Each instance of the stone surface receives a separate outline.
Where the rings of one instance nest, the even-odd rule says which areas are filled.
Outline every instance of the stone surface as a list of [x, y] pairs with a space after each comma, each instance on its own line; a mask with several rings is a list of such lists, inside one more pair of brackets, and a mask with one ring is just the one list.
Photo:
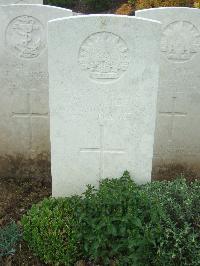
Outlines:
[[[12, 156], [21, 155], [27, 158], [34, 157], [41, 153], [50, 151], [49, 130], [49, 125], [48, 88], [48, 74], [47, 51], [47, 22], [52, 19], [71, 15], [71, 11], [64, 9], [54, 7], [38, 5], [20, 5], [14, 5], [10, 6], [0, 6], [0, 13], [0, 84], [1, 95], [0, 102], [0, 176], [6, 164], [6, 170], [8, 173], [7, 156]], [[11, 162], [11, 167], [15, 170]]]
[[124, 16], [101, 15], [92, 15], [56, 20], [49, 23], [49, 63], [50, 85], [51, 150], [52, 162], [53, 196], [64, 196], [84, 192], [87, 183], [97, 186], [99, 179], [107, 177], [117, 177], [122, 175], [123, 171], [128, 170], [138, 183], [145, 183], [151, 180], [152, 157], [153, 151], [155, 115], [158, 80], [159, 61], [160, 23], [153, 21]]
[[0, 0], [0, 5], [4, 5], [17, 4], [43, 4], [43, 0]]
[[161, 63], [157, 113], [157, 121], [155, 138], [154, 157], [154, 165], [161, 166], [168, 163], [185, 164], [195, 168], [200, 168], [200, 143], [199, 139], [200, 133], [200, 92], [199, 88], [200, 80], [200, 10], [189, 8], [160, 8], [141, 11], [136, 11], [136, 16], [146, 18], [158, 20], [162, 22], [161, 55]]

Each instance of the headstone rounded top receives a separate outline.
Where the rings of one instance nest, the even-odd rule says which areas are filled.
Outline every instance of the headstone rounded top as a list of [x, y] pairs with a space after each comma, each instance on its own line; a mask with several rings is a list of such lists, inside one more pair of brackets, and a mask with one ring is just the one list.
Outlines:
[[43, 0], [0, 0], [0, 5], [4, 5], [19, 4], [43, 4]]
[[[118, 80], [127, 72], [131, 58], [130, 52], [130, 48], [125, 39], [124, 34], [118, 33], [118, 28], [120, 20], [126, 28], [131, 23], [135, 24], [135, 27], [139, 29], [141, 24], [150, 30], [154, 27], [154, 24], [159, 24], [161, 23], [153, 20], [143, 19], [127, 16], [105, 15], [82, 15], [82, 16], [66, 18], [61, 18], [49, 21], [49, 28], [54, 28], [55, 31], [63, 33], [64, 27], [72, 27], [76, 32], [78, 23], [84, 26], [88, 30], [83, 30], [81, 34], [81, 42], [78, 48], [78, 66], [81, 71], [84, 72], [91, 81], [101, 83], [110, 83], [115, 82]], [[68, 24], [69, 21], [70, 26]]]
[[40, 5], [5, 5], [0, 7], [3, 13], [6, 14], [6, 18], [4, 21], [5, 24], [4, 35], [6, 47], [15, 57], [25, 60], [35, 59], [42, 55], [46, 47], [46, 35], [47, 21], [52, 19], [52, 18], [72, 15], [72, 11], [63, 8], [57, 7], [48, 6]]
[[[72, 11], [73, 10], [60, 7], [48, 5], [36, 4], [32, 3], [28, 4], [27, 3], [11, 4], [7, 4], [1, 5], [1, 1], [0, 4], [0, 8], [3, 10], [7, 9], [10, 10], [10, 15], [13, 12], [21, 12], [28, 10], [32, 10], [32, 13], [33, 12], [38, 9], [38, 10], [40, 9], [44, 10], [48, 10], [48, 9], [55, 12], [63, 12], [67, 13], [68, 12], [72, 14], [73, 15]], [[55, 20], [60, 18], [51, 18], [53, 17], [50, 13], [49, 18], [51, 20]], [[43, 14], [37, 13], [38, 17], [39, 16]]]
[[140, 23], [141, 22], [148, 24], [146, 25], [156, 24], [154, 23], [161, 24], [160, 21], [153, 19], [148, 19], [140, 17], [130, 16], [124, 15], [106, 14], [92, 14], [88, 15], [83, 15], [67, 17], [59, 18], [51, 20], [47, 23], [52, 24], [56, 24], [63, 23], [63, 21], [73, 20], [77, 21], [77, 19], [84, 21], [92, 20], [96, 21], [95, 20], [102, 22], [102, 26], [111, 20], [116, 20], [123, 19], [123, 21], [127, 21], [125, 20], [132, 21], [133, 24], [133, 21]]
[[200, 53], [200, 29], [198, 23], [198, 19], [200, 10], [196, 8], [178, 7], [165, 7], [163, 8], [155, 8], [136, 11], [136, 16], [141, 17], [152, 19], [159, 19], [162, 23], [161, 49], [162, 56], [171, 63], [184, 63], [193, 59], [196, 55]]

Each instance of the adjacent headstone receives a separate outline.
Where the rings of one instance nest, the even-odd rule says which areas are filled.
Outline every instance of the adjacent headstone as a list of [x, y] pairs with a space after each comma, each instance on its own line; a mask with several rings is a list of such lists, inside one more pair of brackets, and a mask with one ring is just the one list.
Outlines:
[[180, 8], [162, 8], [137, 11], [135, 16], [151, 19], [155, 19], [162, 22], [161, 54], [161, 63], [159, 89], [157, 113], [157, 121], [154, 152], [155, 166], [162, 166], [167, 163], [184, 164], [200, 168], [200, 143], [199, 139], [200, 133], [200, 9]]
[[0, 88], [1, 92], [0, 105], [0, 176], [5, 169], [8, 176], [9, 168], [7, 163], [11, 163], [12, 171], [15, 171], [11, 158], [19, 155], [26, 158], [35, 158], [39, 154], [46, 152], [50, 152], [49, 128], [48, 85], [47, 39], [47, 22], [51, 19], [70, 16], [73, 12], [65, 9], [47, 6], [37, 5], [12, 5], [10, 6], [0, 6], [0, 13]]
[[56, 20], [49, 23], [49, 37], [48, 41], [49, 49], [50, 100], [52, 174], [53, 182], [53, 196], [64, 196], [83, 192], [88, 184], [97, 185], [99, 179], [108, 177], [112, 178], [122, 175], [123, 171], [128, 170], [138, 183], [145, 183], [151, 180], [151, 175], [154, 135], [154, 129], [158, 80], [159, 60], [160, 26], [158, 22], [125, 16], [99, 15], [92, 15]]
[[17, 4], [43, 4], [43, 0], [0, 0], [0, 5], [4, 5]]

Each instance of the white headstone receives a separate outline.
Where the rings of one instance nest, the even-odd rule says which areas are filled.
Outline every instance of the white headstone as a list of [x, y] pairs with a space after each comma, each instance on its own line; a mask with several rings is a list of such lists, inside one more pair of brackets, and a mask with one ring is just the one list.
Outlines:
[[161, 166], [167, 163], [179, 163], [193, 165], [199, 168], [200, 164], [200, 143], [199, 139], [200, 133], [200, 92], [199, 88], [200, 84], [200, 10], [189, 8], [160, 8], [141, 11], [136, 11], [136, 16], [141, 17], [158, 20], [162, 22], [161, 55], [161, 63], [157, 115], [157, 122], [155, 140], [155, 165]]
[[97, 185], [100, 178], [121, 176], [124, 170], [128, 170], [139, 184], [151, 181], [151, 175], [154, 135], [155, 116], [157, 92], [160, 31], [160, 24], [154, 21], [139, 19], [133, 17], [105, 15], [92, 15], [90, 16], [82, 16], [66, 19], [55, 20], [49, 23], [49, 63], [50, 85], [51, 152], [52, 160], [53, 196], [64, 196], [83, 192], [88, 184]]
[[0, 146], [0, 175], [4, 164], [8, 155], [13, 157], [19, 154], [27, 158], [31, 157], [35, 157], [39, 154], [45, 152], [50, 152], [49, 129], [49, 119], [48, 115], [49, 111], [48, 102], [48, 78], [47, 45], [47, 22], [52, 19], [62, 17], [67, 17], [73, 13], [69, 10], [49, 6], [35, 5], [13, 5], [9, 6], [0, 6], [0, 89], [1, 93], [0, 102], [0, 135], [1, 139]]
[[17, 4], [43, 4], [43, 0], [0, 0], [0, 5], [4, 5]]

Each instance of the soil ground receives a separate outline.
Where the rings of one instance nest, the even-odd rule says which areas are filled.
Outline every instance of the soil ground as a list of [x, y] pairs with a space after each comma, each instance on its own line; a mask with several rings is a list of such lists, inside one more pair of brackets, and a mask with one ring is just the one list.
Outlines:
[[[0, 181], [0, 226], [3, 226], [9, 223], [13, 220], [19, 223], [22, 216], [34, 204], [51, 195], [51, 181], [42, 179], [18, 178], [1, 178]], [[3, 262], [4, 266], [10, 265], [17, 266], [23, 266], [21, 265], [30, 266], [37, 266], [44, 265], [32, 254], [25, 242], [21, 242], [17, 247], [17, 251], [15, 256], [11, 258], [7, 258], [7, 260]]]

